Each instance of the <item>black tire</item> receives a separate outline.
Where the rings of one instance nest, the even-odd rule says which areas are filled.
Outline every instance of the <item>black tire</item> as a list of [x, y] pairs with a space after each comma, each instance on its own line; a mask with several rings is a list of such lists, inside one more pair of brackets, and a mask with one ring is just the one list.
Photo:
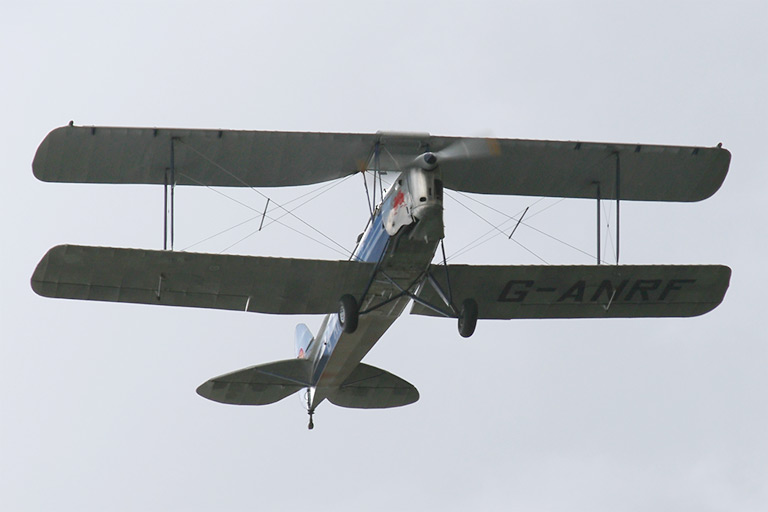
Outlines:
[[478, 316], [478, 307], [476, 301], [470, 298], [463, 301], [458, 320], [458, 329], [461, 336], [468, 339], [474, 332], [476, 327]]
[[358, 324], [359, 314], [358, 304], [353, 296], [345, 293], [339, 300], [339, 320], [344, 332], [351, 334], [356, 330]]

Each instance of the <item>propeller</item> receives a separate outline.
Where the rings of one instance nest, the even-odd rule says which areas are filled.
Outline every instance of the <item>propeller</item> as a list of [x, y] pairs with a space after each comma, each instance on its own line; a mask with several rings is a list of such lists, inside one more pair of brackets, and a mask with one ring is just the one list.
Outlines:
[[487, 156], [496, 156], [500, 154], [500, 147], [497, 139], [485, 138], [466, 138], [457, 140], [445, 148], [434, 153], [438, 160], [459, 159], [466, 159], [479, 158]]
[[500, 155], [500, 147], [497, 139], [475, 138], [458, 139], [446, 147], [436, 152], [427, 152], [420, 155], [411, 162], [409, 166], [419, 167], [425, 170], [433, 170], [441, 162], [453, 160], [465, 160]]

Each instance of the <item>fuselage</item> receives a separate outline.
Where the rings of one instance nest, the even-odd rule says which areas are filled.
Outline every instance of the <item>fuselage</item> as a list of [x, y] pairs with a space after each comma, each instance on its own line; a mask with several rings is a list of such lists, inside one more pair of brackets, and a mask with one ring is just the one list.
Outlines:
[[401, 173], [376, 209], [352, 256], [353, 260], [376, 263], [378, 267], [372, 278], [370, 287], [363, 297], [358, 297], [360, 314], [357, 329], [352, 333], [345, 333], [336, 312], [325, 317], [315, 338], [308, 348], [306, 356], [314, 361], [309, 407], [313, 409], [333, 390], [339, 387], [403, 311], [411, 299], [407, 295], [399, 296], [404, 289], [413, 291], [414, 283], [431, 263], [443, 233], [442, 185], [437, 170], [426, 171], [417, 167]]

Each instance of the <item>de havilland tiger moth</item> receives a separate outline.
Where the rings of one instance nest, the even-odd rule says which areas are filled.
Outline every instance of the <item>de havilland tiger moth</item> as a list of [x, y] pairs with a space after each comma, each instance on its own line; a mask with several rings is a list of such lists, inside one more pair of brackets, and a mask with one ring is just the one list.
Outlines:
[[[200, 396], [226, 404], [265, 406], [304, 389], [310, 429], [316, 407], [325, 400], [346, 408], [384, 408], [408, 405], [419, 399], [417, 388], [398, 376], [360, 362], [411, 302], [411, 314], [453, 318], [462, 337], [472, 336], [478, 319], [684, 317], [702, 315], [721, 303], [729, 284], [731, 269], [721, 265], [609, 265], [600, 263], [600, 200], [616, 201], [617, 239], [620, 201], [698, 202], [714, 194], [725, 180], [731, 154], [721, 147], [693, 147], [433, 136], [426, 134], [380, 132], [371, 134], [249, 131], [75, 126], [71, 123], [50, 132], [38, 148], [33, 164], [34, 176], [46, 182], [164, 185], [166, 206], [166, 244], [163, 250], [62, 245], [51, 248], [39, 263], [30, 282], [35, 292], [46, 297], [221, 309], [274, 314], [325, 314], [316, 336], [302, 323], [295, 328], [296, 358], [244, 368], [209, 380], [196, 389]], [[269, 187], [305, 185], [339, 179], [358, 172], [369, 174], [379, 178], [381, 202], [372, 204], [368, 224], [350, 258], [341, 261], [197, 253], [172, 250], [174, 186]], [[448, 265], [443, 247], [443, 189], [472, 193], [593, 199], [597, 201], [598, 257], [595, 265]], [[392, 181], [385, 195], [379, 176], [385, 172]]]

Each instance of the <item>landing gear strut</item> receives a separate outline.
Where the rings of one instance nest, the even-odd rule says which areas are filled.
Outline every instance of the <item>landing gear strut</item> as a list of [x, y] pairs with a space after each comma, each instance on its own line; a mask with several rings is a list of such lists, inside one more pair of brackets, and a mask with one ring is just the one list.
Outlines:
[[458, 319], [458, 329], [461, 336], [465, 338], [472, 336], [476, 327], [478, 315], [478, 307], [476, 301], [470, 298], [463, 300]]
[[311, 430], [314, 428], [314, 424], [313, 419], [314, 410], [312, 409], [311, 409], [308, 411], [309, 417], [308, 429]]

